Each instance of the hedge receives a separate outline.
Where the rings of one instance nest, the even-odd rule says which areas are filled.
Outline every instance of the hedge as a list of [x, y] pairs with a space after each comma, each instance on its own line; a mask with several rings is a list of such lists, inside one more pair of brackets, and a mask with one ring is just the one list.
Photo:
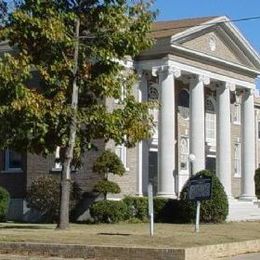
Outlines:
[[[206, 200], [201, 202], [200, 215], [200, 221], [206, 223], [219, 223], [225, 221], [228, 214], [228, 200], [224, 188], [216, 175], [207, 170], [202, 170], [195, 175], [198, 176], [212, 176], [212, 200]], [[179, 217], [182, 222], [194, 222], [196, 213], [196, 202], [188, 200], [187, 194], [189, 185], [189, 180], [184, 187], [181, 193], [180, 208], [180, 215]]]
[[6, 221], [6, 216], [8, 209], [10, 198], [10, 196], [7, 190], [2, 187], [0, 187], [0, 220], [1, 222]]

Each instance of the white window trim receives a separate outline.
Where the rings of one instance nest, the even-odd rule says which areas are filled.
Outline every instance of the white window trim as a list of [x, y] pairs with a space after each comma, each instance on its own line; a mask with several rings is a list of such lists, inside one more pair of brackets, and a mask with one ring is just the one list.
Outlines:
[[236, 161], [237, 159], [240, 165], [239, 166], [239, 172], [235, 172], [234, 175], [235, 178], [241, 178], [241, 165], [242, 167], [241, 162], [241, 143], [237, 142], [236, 142], [234, 147], [238, 146], [239, 150], [238, 151], [238, 158], [236, 158], [236, 154], [234, 151], [234, 172], [235, 170], [235, 165], [236, 167], [235, 163], [236, 165]]
[[[241, 125], [241, 104], [239, 102], [235, 102], [237, 103], [234, 103], [233, 117], [233, 121], [232, 119], [234, 125]], [[235, 120], [234, 117], [235, 112], [238, 106], [239, 110], [238, 113], [239, 111], [237, 118], [239, 120]]]
[[[187, 143], [187, 153], [182, 153], [181, 148], [181, 141], [180, 144], [180, 161], [179, 170], [181, 175], [188, 175], [190, 171], [190, 162], [188, 158], [189, 154], [190, 145], [190, 141], [189, 136], [183, 135], [180, 136], [180, 142], [182, 138], [186, 139]], [[186, 169], [182, 169], [181, 166], [181, 157], [182, 155], [186, 155], [187, 157], [187, 167]]]
[[18, 167], [20, 168], [11, 168], [10, 165], [10, 149], [8, 148], [4, 150], [4, 170], [1, 172], [9, 172], [7, 173], [11, 172], [10, 173], [14, 172], [16, 173], [23, 172], [22, 168]]
[[[206, 143], [210, 146], [216, 146], [216, 138], [217, 133], [216, 131], [217, 123], [216, 106], [216, 101], [212, 96], [208, 96], [205, 101], [210, 100], [214, 108], [214, 113], [211, 114], [214, 116], [214, 129], [209, 129], [214, 131], [214, 137], [212, 138], [207, 136], [207, 132], [208, 128], [207, 119], [208, 119], [207, 114], [210, 115], [211, 113], [206, 112], [208, 111], [205, 107], [205, 135]], [[212, 116], [211, 118], [213, 118]]]
[[186, 121], [189, 121], [190, 119], [190, 91], [188, 89], [184, 88], [183, 88], [179, 91], [178, 95], [179, 93], [180, 95], [181, 91], [186, 91], [188, 93], [189, 97], [189, 107], [185, 107], [188, 111], [188, 115], [187, 117], [183, 117], [180, 112], [179, 110], [180, 109], [178, 108], [183, 106], [179, 106], [177, 103], [178, 112], [182, 119]]
[[60, 171], [62, 170], [62, 166], [60, 162], [59, 163], [60, 155], [60, 146], [57, 146], [56, 148], [55, 155], [55, 159], [54, 168], [53, 166], [52, 171]]
[[[116, 153], [121, 160], [124, 166], [126, 171], [129, 171], [130, 170], [128, 166], [127, 168], [127, 149], [125, 145], [123, 144], [119, 145], [118, 145], [115, 147]], [[116, 152], [119, 151], [119, 154]]]

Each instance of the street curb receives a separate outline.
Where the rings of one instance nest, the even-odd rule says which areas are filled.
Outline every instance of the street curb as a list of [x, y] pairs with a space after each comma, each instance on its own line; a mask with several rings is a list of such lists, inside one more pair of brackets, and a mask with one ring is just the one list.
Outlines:
[[184, 260], [207, 259], [212, 259], [220, 257], [227, 257], [240, 254], [260, 252], [260, 239], [250, 241], [226, 243], [224, 244], [211, 245], [188, 248], [151, 248], [133, 247], [99, 246], [93, 246], [74, 244], [62, 244], [40, 243], [18, 242], [0, 242], [0, 253], [7, 254], [38, 255], [49, 257], [80, 258], [101, 260], [121, 260], [119, 259], [128, 260], [136, 260], [140, 259], [145, 260]]

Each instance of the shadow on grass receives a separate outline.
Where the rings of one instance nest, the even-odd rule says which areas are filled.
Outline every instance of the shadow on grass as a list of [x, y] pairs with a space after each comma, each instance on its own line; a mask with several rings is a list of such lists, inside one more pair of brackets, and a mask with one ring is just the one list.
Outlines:
[[132, 234], [120, 233], [98, 233], [98, 235], [104, 235], [107, 236], [105, 235], [110, 236], [129, 236]]

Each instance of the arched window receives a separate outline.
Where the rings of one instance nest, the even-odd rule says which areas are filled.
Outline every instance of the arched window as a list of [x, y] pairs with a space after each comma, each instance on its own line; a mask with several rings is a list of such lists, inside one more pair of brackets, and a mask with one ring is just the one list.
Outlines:
[[206, 100], [205, 104], [205, 108], [206, 116], [205, 114], [206, 132], [206, 141], [212, 145], [215, 145], [216, 143], [216, 114], [215, 101], [213, 97], [208, 97]]
[[178, 106], [178, 110], [181, 116], [185, 119], [189, 118], [189, 93], [186, 89], [182, 89], [179, 93], [178, 96], [178, 100], [177, 102]]

